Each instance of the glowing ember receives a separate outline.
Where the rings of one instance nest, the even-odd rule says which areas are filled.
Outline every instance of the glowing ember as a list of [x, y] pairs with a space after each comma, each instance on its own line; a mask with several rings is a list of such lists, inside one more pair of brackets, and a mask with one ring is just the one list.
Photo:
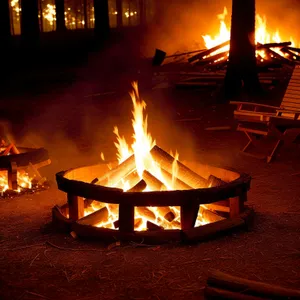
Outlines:
[[[267, 21], [266, 16], [261, 17], [258, 13], [256, 16], [256, 29], [255, 36], [256, 42], [263, 44], [275, 42], [275, 43], [279, 43], [283, 41], [282, 40], [279, 31], [277, 30], [274, 32], [269, 31], [267, 27]], [[223, 13], [217, 16], [220, 21], [219, 33], [213, 37], [210, 35], [206, 35], [202, 36], [205, 44], [206, 48], [211, 48], [230, 40], [230, 27], [226, 25], [225, 20], [228, 13], [226, 7], [224, 7]], [[229, 50], [229, 46], [226, 46], [210, 54], [210, 56]], [[293, 44], [290, 46], [295, 47], [295, 39], [290, 36], [289, 41]], [[262, 57], [266, 56], [263, 50], [260, 50], [256, 52]], [[285, 54], [274, 48], [270, 48], [275, 51], [284, 57]]]

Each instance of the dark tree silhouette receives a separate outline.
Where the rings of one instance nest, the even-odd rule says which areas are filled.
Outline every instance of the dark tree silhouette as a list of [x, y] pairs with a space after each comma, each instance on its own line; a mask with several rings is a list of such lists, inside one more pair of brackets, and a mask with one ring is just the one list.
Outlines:
[[83, 1], [84, 13], [84, 28], [87, 29], [88, 29], [88, 12], [87, 5], [88, 7], [87, 2], [87, 0], [85, 0]]
[[63, 0], [55, 0], [56, 12], [56, 31], [64, 31], [66, 30], [65, 19], [65, 1]]
[[117, 18], [117, 27], [122, 27], [123, 25], [123, 20], [122, 18], [123, 14], [122, 9], [123, 11], [122, 0], [116, 0], [116, 4]]
[[140, 21], [140, 25], [143, 25], [141, 26], [145, 25], [146, 21], [145, 18], [146, 20], [145, 11], [145, 7], [144, 0], [139, 0], [139, 5]]
[[6, 44], [10, 39], [11, 35], [10, 24], [10, 18], [9, 1], [7, 0], [1, 0], [0, 3], [0, 33], [1, 41], [2, 45], [6, 46]]
[[38, 4], [38, 0], [22, 0], [21, 3], [21, 32], [22, 40], [28, 44], [28, 45], [32, 44], [32, 45], [38, 40], [40, 31], [39, 24], [38, 11], [39, 9]]
[[243, 86], [244, 86], [246, 92], [256, 94], [260, 94], [262, 90], [260, 84], [257, 73], [255, 51], [255, 0], [232, 0], [231, 36], [230, 44], [229, 61], [225, 78], [225, 94], [227, 98], [231, 98], [239, 94]]
[[110, 30], [109, 21], [108, 2], [108, 0], [94, 0], [94, 5], [95, 25], [95, 34], [101, 38], [102, 39], [106, 39], [109, 35]]

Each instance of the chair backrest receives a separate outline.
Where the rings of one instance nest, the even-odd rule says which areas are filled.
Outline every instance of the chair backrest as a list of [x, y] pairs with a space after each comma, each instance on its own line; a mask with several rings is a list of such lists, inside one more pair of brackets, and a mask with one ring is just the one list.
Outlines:
[[282, 102], [280, 108], [295, 111], [300, 111], [300, 65], [296, 65], [294, 69], [291, 77], [286, 91]]

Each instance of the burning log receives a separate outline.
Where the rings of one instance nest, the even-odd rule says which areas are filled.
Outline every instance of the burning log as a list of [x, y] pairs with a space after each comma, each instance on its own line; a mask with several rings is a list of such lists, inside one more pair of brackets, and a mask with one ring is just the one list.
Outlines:
[[177, 178], [173, 178], [172, 174], [163, 169], [161, 169], [161, 172], [163, 176], [167, 183], [167, 185], [171, 186], [173, 189], [178, 190], [188, 190], [193, 188], [191, 187], [179, 179]]
[[225, 218], [222, 217], [207, 209], [201, 205], [200, 208], [200, 213], [203, 219], [208, 222], [211, 223], [224, 220]]
[[126, 192], [142, 192], [147, 186], [146, 182], [143, 180], [142, 180], [139, 182], [133, 187]]
[[226, 184], [226, 182], [225, 182], [219, 178], [214, 176], [215, 175], [210, 175], [208, 179], [208, 187], [213, 187], [220, 186]]
[[[288, 63], [290, 63], [290, 60], [282, 56], [276, 52], [269, 48], [266, 48], [264, 49], [267, 55], [271, 57], [275, 58], [281, 61]], [[257, 47], [261, 46], [263, 44], [257, 43]]]
[[93, 226], [99, 223], [103, 222], [107, 222], [109, 218], [109, 212], [107, 208], [108, 207], [104, 207], [99, 210], [84, 217], [77, 221], [79, 224], [84, 225], [88, 225]]
[[282, 42], [280, 43], [270, 43], [262, 44], [258, 43], [256, 47], [257, 50], [272, 48], [279, 48], [289, 46], [291, 45], [291, 42]]
[[[177, 169], [178, 167], [177, 177], [184, 182], [189, 185], [193, 188], [200, 188], [207, 187], [208, 183], [206, 179], [202, 177], [181, 163], [181, 162], [177, 161]], [[166, 152], [157, 146], [154, 146], [151, 151], [151, 154], [154, 160], [159, 164], [161, 168], [165, 169], [167, 172], [172, 173], [172, 167], [174, 160], [174, 158]]]
[[289, 59], [294, 60], [300, 60], [300, 56], [295, 53], [294, 53], [290, 50], [287, 48], [282, 48], [281, 51], [282, 52], [288, 55]]
[[101, 177], [98, 180], [97, 184], [104, 186], [108, 185], [113, 186], [118, 183], [118, 181], [122, 178], [123, 178], [130, 173], [135, 169], [135, 156], [133, 155], [127, 159], [116, 167], [109, 171]]
[[164, 228], [156, 224], [149, 221], [147, 221], [147, 229], [151, 231], [161, 230]]
[[[142, 218], [138, 218], [134, 220], [134, 226], [135, 230], [137, 228], [142, 224], [143, 220]], [[117, 220], [114, 222], [113, 223], [115, 229], [119, 228], [119, 220]]]
[[300, 48], [290, 47], [291, 46], [287, 47], [288, 49], [295, 52], [300, 53]]
[[117, 188], [121, 188], [121, 190], [124, 186], [124, 183], [128, 182], [129, 186], [132, 187], [139, 183], [140, 179], [139, 175], [138, 175], [137, 171], [136, 171], [131, 172], [131, 173], [121, 180], [120, 180], [116, 186]]
[[146, 183], [149, 188], [153, 191], [158, 191], [167, 190], [167, 187], [159, 180], [155, 177], [149, 172], [148, 171], [144, 171], [142, 175], [142, 176]]
[[219, 53], [215, 55], [204, 58], [206, 59], [198, 60], [200, 61], [195, 64], [199, 65], [203, 65], [211, 63], [219, 59], [223, 58], [225, 59], [228, 55], [228, 51], [224, 51], [224, 52]]
[[142, 217], [146, 218], [147, 220], [155, 222], [156, 221], [156, 217], [153, 211], [152, 211], [146, 207], [137, 207], [135, 208], [138, 214]]
[[190, 63], [194, 61], [202, 59], [205, 56], [207, 56], [216, 51], [220, 49], [229, 45], [229, 41], [227, 41], [214, 47], [201, 52], [202, 53], [200, 53], [189, 58], [188, 60]]
[[169, 222], [172, 222], [175, 218], [176, 217], [173, 211], [168, 207], [157, 207], [157, 210], [160, 216], [161, 216], [166, 220]]
[[271, 299], [300, 299], [300, 290], [289, 289], [278, 286], [250, 280], [245, 279], [227, 274], [217, 270], [210, 270], [209, 276], [207, 280], [207, 284], [215, 287], [227, 289], [231, 291], [238, 292], [248, 295], [255, 295], [261, 297], [267, 297]]

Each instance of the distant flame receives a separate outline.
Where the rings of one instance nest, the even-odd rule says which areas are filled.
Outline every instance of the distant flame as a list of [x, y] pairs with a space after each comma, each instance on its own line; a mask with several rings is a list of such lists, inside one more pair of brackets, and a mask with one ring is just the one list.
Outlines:
[[[256, 27], [255, 38], [256, 42], [263, 44], [274, 42], [277, 43], [283, 42], [282, 41], [279, 31], [277, 30], [271, 33], [268, 31], [267, 24], [267, 20], [266, 16], [261, 17], [258, 13], [256, 16]], [[206, 35], [202, 36], [205, 44], [206, 48], [211, 48], [216, 46], [229, 40], [230, 40], [230, 26], [226, 26], [225, 20], [228, 13], [227, 9], [228, 8], [224, 7], [223, 13], [217, 15], [218, 19], [220, 20], [219, 33], [213, 37], [210, 35]], [[220, 49], [211, 54], [211, 56], [225, 51], [229, 50], [229, 46]], [[289, 41], [292, 43], [291, 46], [295, 47], [295, 38], [290, 37]], [[261, 56], [264, 57], [264, 51], [258, 51]], [[277, 51], [279, 54], [284, 55], [281, 51]], [[273, 49], [274, 51], [277, 49]]]

